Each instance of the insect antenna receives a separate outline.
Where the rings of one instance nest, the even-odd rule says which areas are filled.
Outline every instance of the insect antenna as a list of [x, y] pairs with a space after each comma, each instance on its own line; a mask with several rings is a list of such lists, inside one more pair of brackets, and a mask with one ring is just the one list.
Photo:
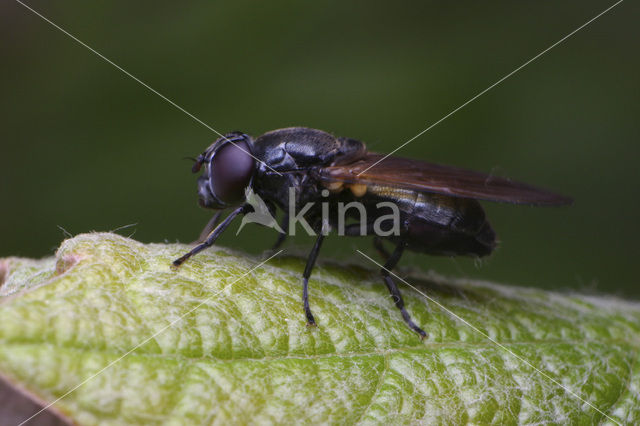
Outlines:
[[197, 158], [191, 157], [183, 157], [183, 159], [187, 159], [193, 161], [194, 163], [193, 167], [192, 168], [192, 173], [196, 173], [200, 171], [201, 167], [204, 162], [204, 156], [200, 154]]

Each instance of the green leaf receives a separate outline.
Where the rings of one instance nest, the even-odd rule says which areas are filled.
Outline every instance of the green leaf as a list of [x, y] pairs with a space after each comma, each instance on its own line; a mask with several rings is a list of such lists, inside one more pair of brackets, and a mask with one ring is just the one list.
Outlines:
[[[559, 424], [640, 423], [640, 305], [611, 298], [568, 294], [415, 274], [405, 279], [442, 306], [400, 283], [408, 310], [430, 336], [423, 341], [405, 325], [372, 263], [366, 267], [319, 263], [311, 279], [311, 304], [319, 327], [307, 328], [301, 306], [301, 281], [304, 259], [283, 254], [252, 271], [261, 260], [216, 247], [196, 256], [178, 271], [170, 270], [170, 262], [188, 249], [187, 245], [142, 244], [114, 234], [84, 234], [64, 242], [53, 259], [34, 261], [12, 258], [0, 260], [0, 376], [40, 401], [56, 402], [54, 407], [78, 424], [96, 424], [325, 423], [474, 423], [478, 424], [555, 423]], [[497, 345], [441, 307], [468, 321], [503, 347]]]

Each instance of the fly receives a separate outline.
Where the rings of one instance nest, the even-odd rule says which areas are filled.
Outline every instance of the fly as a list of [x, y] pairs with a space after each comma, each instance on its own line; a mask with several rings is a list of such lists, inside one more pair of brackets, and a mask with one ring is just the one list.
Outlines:
[[[292, 127], [268, 132], [255, 139], [240, 132], [230, 133], [219, 139], [196, 158], [192, 171], [196, 173], [205, 168], [198, 180], [199, 205], [215, 210], [234, 209], [217, 227], [219, 211], [210, 223], [213, 230], [203, 235], [202, 242], [172, 264], [177, 268], [192, 256], [212, 245], [236, 217], [253, 212], [253, 208], [247, 201], [248, 189], [260, 197], [274, 218], [278, 208], [285, 212], [284, 222], [274, 248], [284, 243], [290, 213], [300, 212], [317, 236], [308, 258], [302, 278], [304, 310], [308, 325], [316, 325], [309, 303], [308, 282], [327, 230], [340, 228], [344, 235], [374, 235], [374, 246], [385, 260], [381, 275], [405, 322], [424, 339], [427, 335], [411, 318], [405, 307], [399, 290], [389, 273], [397, 264], [405, 250], [434, 255], [483, 257], [490, 254], [496, 246], [496, 236], [478, 200], [542, 206], [558, 206], [572, 203], [570, 198], [503, 178], [458, 168], [398, 157], [389, 157], [380, 162], [384, 155], [369, 152], [363, 142], [345, 137], [336, 137], [324, 131], [300, 127]], [[341, 217], [336, 213], [340, 205], [354, 201], [361, 205], [366, 221], [352, 213], [349, 224], [339, 223]], [[389, 253], [384, 246], [384, 240], [393, 243], [394, 249]], [[385, 202], [388, 208], [379, 208]], [[329, 205], [323, 211], [322, 204]]]

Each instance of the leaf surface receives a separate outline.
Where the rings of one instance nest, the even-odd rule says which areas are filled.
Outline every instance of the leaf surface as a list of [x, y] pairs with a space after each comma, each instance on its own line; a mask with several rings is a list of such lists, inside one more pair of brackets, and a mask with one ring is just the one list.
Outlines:
[[83, 234], [64, 242], [54, 258], [39, 261], [11, 258], [0, 261], [0, 376], [47, 404], [63, 396], [53, 407], [78, 424], [244, 424], [250, 422], [371, 424], [375, 423], [478, 424], [557, 423], [561, 424], [640, 423], [640, 304], [610, 298], [560, 293], [424, 275], [409, 275], [405, 280], [503, 346], [497, 345], [414, 290], [399, 284], [414, 320], [430, 334], [424, 342], [404, 324], [375, 268], [320, 263], [311, 278], [311, 304], [319, 327], [307, 328], [301, 308], [301, 277], [305, 260], [284, 254], [253, 270], [262, 260], [215, 247], [193, 258], [178, 271], [169, 269], [170, 262], [189, 248], [181, 244], [143, 244], [110, 233]]

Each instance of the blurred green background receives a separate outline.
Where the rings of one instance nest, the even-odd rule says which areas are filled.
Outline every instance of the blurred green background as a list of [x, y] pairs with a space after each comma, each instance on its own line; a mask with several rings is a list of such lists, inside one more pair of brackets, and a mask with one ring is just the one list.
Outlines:
[[[614, 3], [605, 1], [469, 2], [321, 2], [243, 1], [216, 2], [30, 1], [29, 5], [219, 131], [241, 130], [254, 135], [293, 124], [313, 127], [366, 141], [373, 151], [389, 152]], [[485, 204], [502, 244], [488, 260], [438, 258], [410, 255], [401, 264], [453, 275], [496, 280], [516, 284], [640, 297], [637, 275], [640, 238], [640, 174], [638, 167], [640, 124], [640, 4], [627, 0], [404, 148], [399, 155], [490, 171], [573, 196], [576, 204], [568, 208], [538, 208]], [[137, 224], [118, 232], [146, 242], [193, 241], [212, 214], [197, 207], [195, 180], [184, 157], [201, 153], [217, 136], [14, 1], [0, 3], [0, 125], [2, 134], [0, 157], [0, 256], [50, 256], [65, 236], [61, 228], [73, 234]], [[235, 230], [228, 231], [219, 244], [259, 253], [272, 244], [274, 231], [253, 225], [236, 237]], [[367, 263], [352, 250], [359, 248], [374, 254], [369, 240], [333, 237], [321, 257]], [[304, 255], [310, 247], [308, 238], [297, 238], [286, 245], [287, 251]]]

